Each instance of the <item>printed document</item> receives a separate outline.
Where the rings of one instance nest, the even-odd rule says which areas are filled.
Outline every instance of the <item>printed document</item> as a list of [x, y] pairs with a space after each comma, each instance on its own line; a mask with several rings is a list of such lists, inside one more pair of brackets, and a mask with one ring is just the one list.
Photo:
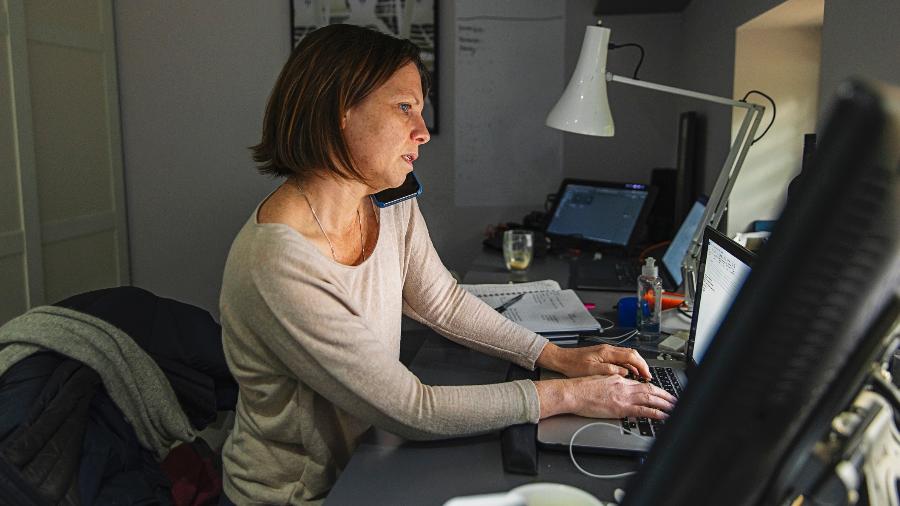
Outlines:
[[519, 294], [525, 294], [523, 298], [508, 308], [502, 315], [538, 334], [560, 334], [599, 331], [601, 326], [586, 309], [574, 290], [561, 290], [559, 284], [551, 279], [535, 282], [516, 284], [459, 285], [495, 309]]

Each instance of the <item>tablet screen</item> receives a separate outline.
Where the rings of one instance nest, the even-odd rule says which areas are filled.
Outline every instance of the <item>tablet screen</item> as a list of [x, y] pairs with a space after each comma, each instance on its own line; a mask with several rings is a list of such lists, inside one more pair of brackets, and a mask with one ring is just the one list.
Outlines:
[[626, 246], [629, 241], [648, 198], [649, 190], [647, 186], [638, 184], [622, 184], [621, 187], [570, 183], [565, 185], [559, 194], [557, 203], [547, 229], [550, 234], [568, 236], [615, 245]]

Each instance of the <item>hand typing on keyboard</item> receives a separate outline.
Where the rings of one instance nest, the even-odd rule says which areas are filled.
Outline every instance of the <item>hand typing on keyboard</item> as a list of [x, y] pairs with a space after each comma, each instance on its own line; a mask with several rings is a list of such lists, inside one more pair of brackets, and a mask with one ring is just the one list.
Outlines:
[[576, 348], [561, 348], [549, 342], [538, 358], [536, 365], [543, 368], [547, 368], [561, 373], [569, 377], [616, 374], [625, 376], [630, 374], [647, 380], [651, 379], [650, 369], [645, 361], [636, 350], [604, 344], [595, 346]]
[[612, 418], [641, 417], [651, 419], [665, 419], [673, 408], [677, 398], [665, 390], [651, 383], [644, 383], [626, 378], [620, 375], [599, 375], [575, 378], [548, 380], [535, 382], [540, 402], [540, 417], [543, 418], [561, 413], [571, 413], [594, 418]]
[[[621, 419], [622, 428], [635, 434], [639, 434], [643, 436], [648, 436], [655, 437], [663, 425], [663, 421], [659, 419], [651, 419], [647, 417], [642, 417], [628, 416]], [[663, 367], [653, 367], [651, 370], [652, 379], [650, 383], [665, 390], [674, 397], [680, 397], [682, 389], [677, 377], [671, 368]], [[647, 380], [641, 378], [640, 381], [647, 382]]]
[[[572, 413], [595, 418], [641, 417], [658, 420], [667, 418], [667, 414], [674, 406], [676, 397], [659, 386], [650, 382], [653, 376], [647, 363], [635, 350], [607, 345], [603, 345], [581, 348], [563, 348], [548, 342], [539, 356], [535, 365], [567, 375], [568, 379], [555, 379], [535, 382], [538, 392], [541, 418], [563, 413]], [[641, 378], [644, 382], [626, 378], [629, 374], [636, 378]]]
[[632, 380], [619, 376], [610, 376], [596, 382], [595, 387], [601, 388], [599, 392], [594, 392], [593, 403], [589, 403], [586, 410], [575, 413], [585, 416], [604, 418], [638, 417], [652, 419], [664, 419], [668, 417], [667, 413], [673, 409], [676, 401], [676, 397], [660, 387], [649, 382], [643, 382]]

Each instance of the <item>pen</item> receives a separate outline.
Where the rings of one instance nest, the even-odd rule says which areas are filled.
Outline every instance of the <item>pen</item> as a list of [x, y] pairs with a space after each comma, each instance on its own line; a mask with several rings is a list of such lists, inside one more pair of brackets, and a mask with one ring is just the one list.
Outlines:
[[499, 313], [502, 314], [510, 307], [517, 302], [523, 298], [525, 294], [524, 293], [518, 295], [507, 301], [501, 305], [494, 309]]

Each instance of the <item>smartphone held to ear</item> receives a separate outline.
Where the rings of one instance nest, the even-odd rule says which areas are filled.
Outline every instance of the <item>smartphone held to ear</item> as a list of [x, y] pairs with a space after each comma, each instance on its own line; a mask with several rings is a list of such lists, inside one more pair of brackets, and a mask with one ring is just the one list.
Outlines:
[[396, 204], [405, 200], [419, 196], [424, 190], [413, 172], [410, 172], [401, 186], [384, 190], [375, 194], [371, 195], [372, 200], [378, 207], [383, 208]]

